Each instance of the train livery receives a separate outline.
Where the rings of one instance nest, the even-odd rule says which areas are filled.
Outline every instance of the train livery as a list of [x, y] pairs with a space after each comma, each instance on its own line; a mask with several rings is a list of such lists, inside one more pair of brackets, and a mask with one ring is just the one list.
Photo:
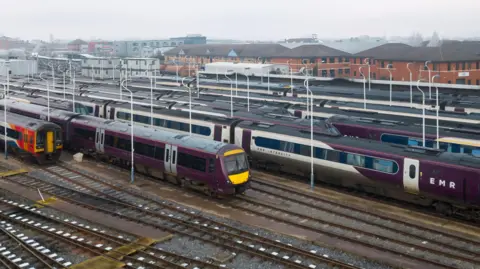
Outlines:
[[[229, 179], [226, 184], [218, 185], [217, 191], [224, 190], [231, 183], [231, 190], [235, 189], [234, 185], [245, 180], [246, 174], [245, 153], [248, 154], [250, 163], [256, 167], [308, 176], [313, 151], [315, 180], [326, 182], [432, 207], [446, 214], [460, 214], [476, 218], [480, 218], [480, 159], [469, 154], [453, 153], [413, 146], [406, 146], [345, 136], [332, 130], [327, 123], [324, 129], [316, 128], [314, 135], [314, 139], [310, 141], [310, 130], [263, 122], [237, 119], [222, 120], [209, 118], [213, 127], [211, 133], [196, 133], [192, 136], [185, 135], [189, 129], [188, 119], [174, 118], [170, 113], [171, 118], [158, 117], [153, 119], [153, 128], [147, 113], [137, 113], [134, 118], [144, 117], [147, 121], [135, 128], [139, 144], [135, 144], [136, 160], [138, 169], [152, 174], [151, 168], [159, 168], [162, 173], [173, 171], [182, 174], [180, 154], [193, 151], [195, 145], [207, 145], [194, 149], [204, 155], [189, 154], [193, 156], [203, 158], [202, 169], [210, 169], [212, 159], [219, 160], [214, 162], [215, 167], [222, 167], [222, 176]], [[68, 116], [71, 112], [53, 110], [51, 115], [52, 121], [71, 121], [71, 126], [67, 126], [66, 144], [75, 143], [96, 152], [105, 152], [107, 156], [120, 158], [123, 162], [128, 161], [129, 147], [129, 124], [114, 121], [119, 114], [131, 119], [130, 111], [124, 110], [118, 104], [106, 107], [105, 116], [113, 119], [103, 119], [80, 115]], [[45, 108], [9, 100], [9, 107], [15, 107], [15, 113], [28, 114], [45, 114]], [[78, 137], [73, 140], [72, 127], [78, 124], [81, 128], [84, 138], [80, 144]], [[161, 130], [175, 129], [177, 133], [167, 138], [158, 136]], [[225, 151], [211, 151], [209, 142], [225, 145]], [[200, 118], [209, 116], [192, 114], [192, 123], [200, 123]], [[187, 183], [189, 176], [185, 174], [179, 184]], [[229, 146], [220, 142], [224, 139], [233, 144]], [[172, 168], [172, 161], [178, 167], [173, 170], [167, 170]], [[192, 166], [198, 159], [189, 159]], [[177, 114], [183, 111], [165, 110]], [[110, 133], [118, 139], [107, 138]], [[165, 156], [167, 148], [171, 157]], [[230, 155], [238, 151], [238, 156]], [[176, 145], [176, 153], [172, 152]], [[235, 174], [229, 175], [232, 170]]]
[[[180, 185], [201, 190], [209, 195], [230, 195], [243, 193], [249, 186], [251, 177], [247, 156], [244, 150], [238, 146], [208, 139], [139, 125], [134, 125], [134, 164], [136, 170], [154, 177], [174, 182]], [[131, 152], [131, 127], [128, 123], [79, 114], [67, 111], [50, 109], [50, 120], [64, 128], [64, 144], [65, 148], [76, 150], [129, 167]], [[47, 116], [48, 111], [45, 107], [12, 100], [7, 100], [11, 112], [30, 117], [42, 119]]]
[[[7, 130], [7, 150], [16, 154], [23, 158], [33, 159], [35, 161], [40, 164], [45, 164], [57, 162], [61, 154], [63, 148], [62, 133], [60, 126], [49, 122], [19, 115], [12, 113], [8, 113], [7, 118], [7, 122], [0, 121], [0, 137], [1, 143], [0, 147], [5, 151], [5, 127]], [[0, 111], [0, 118], [4, 119], [5, 113], [4, 111]]]

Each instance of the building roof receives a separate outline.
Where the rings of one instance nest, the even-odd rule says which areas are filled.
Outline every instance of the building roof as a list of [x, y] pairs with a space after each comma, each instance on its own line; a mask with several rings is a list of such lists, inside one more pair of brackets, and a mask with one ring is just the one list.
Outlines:
[[275, 56], [282, 53], [289, 49], [279, 44], [203, 44], [201, 45], [184, 45], [165, 52], [165, 55], [175, 56], [173, 55], [201, 56], [224, 57], [230, 56], [233, 57], [270, 57]]
[[70, 45], [84, 45], [88, 44], [88, 43], [80, 39], [76, 39], [67, 44]]
[[320, 44], [307, 44], [305, 45], [299, 46], [289, 50], [282, 54], [278, 55], [278, 57], [293, 58], [307, 58], [319, 57], [342, 56], [351, 56], [351, 54], [343, 51], [339, 50]]
[[443, 42], [439, 47], [413, 47], [405, 44], [395, 43], [391, 43], [383, 45], [355, 54], [358, 57], [371, 57], [376, 59], [404, 61], [424, 61], [441, 62], [464, 61], [480, 61], [480, 41], [449, 41], [447, 42]]

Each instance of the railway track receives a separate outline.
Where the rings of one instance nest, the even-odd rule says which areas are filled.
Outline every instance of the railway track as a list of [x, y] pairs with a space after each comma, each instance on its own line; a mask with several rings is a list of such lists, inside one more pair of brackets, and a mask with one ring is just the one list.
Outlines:
[[[28, 187], [40, 189], [67, 201], [100, 211], [129, 219], [159, 228], [165, 231], [199, 240], [233, 252], [237, 255], [243, 254], [276, 264], [291, 268], [360, 268], [353, 265], [322, 256], [310, 251], [272, 240], [211, 219], [203, 216], [198, 213], [161, 200], [152, 195], [147, 195], [132, 188], [126, 188], [122, 185], [109, 182], [103, 179], [93, 177], [66, 167], [57, 166], [48, 168], [41, 172], [44, 176], [34, 177], [10, 177], [14, 181]], [[49, 182], [47, 178], [52, 178]]]
[[230, 206], [272, 219], [308, 230], [336, 237], [371, 248], [396, 254], [403, 255], [416, 260], [442, 267], [469, 268], [478, 268], [480, 261], [479, 241], [431, 229], [424, 228], [416, 225], [396, 220], [329, 201], [316, 196], [310, 195], [284, 187], [262, 181], [254, 180], [252, 187], [247, 196], [238, 196]]
[[[19, 204], [11, 200], [3, 199], [0, 203], [10, 205], [14, 209], [15, 213], [0, 214], [1, 224], [7, 225], [7, 229], [12, 230], [12, 224], [16, 226], [15, 231], [19, 237], [38, 248], [38, 243], [19, 232], [19, 226], [41, 234], [44, 242], [51, 246], [62, 242], [68, 247], [74, 246], [83, 251], [95, 256], [103, 256], [110, 260], [120, 263], [125, 263], [128, 268], [164, 268], [168, 269], [179, 268], [193, 269], [194, 268], [217, 269], [221, 267], [219, 266], [188, 258], [146, 245], [144, 240], [132, 240], [131, 235], [121, 236], [115, 232], [105, 230], [84, 224], [80, 222], [67, 219], [62, 219], [48, 214], [37, 208]], [[41, 246], [40, 249], [47, 254], [52, 255], [50, 250]], [[68, 267], [72, 263], [65, 263], [55, 268]], [[132, 255], [126, 255], [133, 249], [137, 250]]]

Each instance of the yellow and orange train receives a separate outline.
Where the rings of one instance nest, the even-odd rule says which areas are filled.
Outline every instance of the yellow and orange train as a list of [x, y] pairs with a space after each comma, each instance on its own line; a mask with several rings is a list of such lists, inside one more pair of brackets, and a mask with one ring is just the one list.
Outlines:
[[[63, 147], [61, 127], [54, 123], [36, 119], [12, 113], [7, 113], [6, 122], [4, 111], [0, 111], [0, 148], [4, 150], [7, 145], [8, 152], [17, 154], [23, 158], [28, 158], [32, 159], [40, 164], [53, 163], [57, 162], [60, 156]], [[5, 135], [5, 127], [6, 129], [6, 138]]]

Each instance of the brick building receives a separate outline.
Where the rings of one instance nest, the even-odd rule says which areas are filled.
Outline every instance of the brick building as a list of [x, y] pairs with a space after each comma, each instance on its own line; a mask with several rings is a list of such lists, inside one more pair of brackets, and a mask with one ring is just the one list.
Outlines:
[[432, 76], [437, 75], [441, 76], [433, 82], [453, 84], [480, 85], [480, 42], [476, 41], [444, 41], [439, 47], [412, 47], [406, 44], [392, 43], [386, 44], [367, 50], [355, 54], [350, 61], [352, 78], [361, 78], [360, 69], [362, 65], [362, 72], [368, 77], [368, 62], [370, 65], [370, 79], [390, 80], [389, 68], [392, 75], [392, 80], [397, 81], [410, 81], [410, 68], [413, 82], [421, 79], [429, 82], [429, 69]]
[[312, 75], [322, 77], [350, 77], [350, 60], [351, 54], [329, 47], [319, 44], [308, 44], [289, 49], [282, 54], [279, 54], [272, 58], [272, 63], [283, 64], [288, 64], [293, 71], [296, 72], [302, 70], [302, 67], [306, 68]]

